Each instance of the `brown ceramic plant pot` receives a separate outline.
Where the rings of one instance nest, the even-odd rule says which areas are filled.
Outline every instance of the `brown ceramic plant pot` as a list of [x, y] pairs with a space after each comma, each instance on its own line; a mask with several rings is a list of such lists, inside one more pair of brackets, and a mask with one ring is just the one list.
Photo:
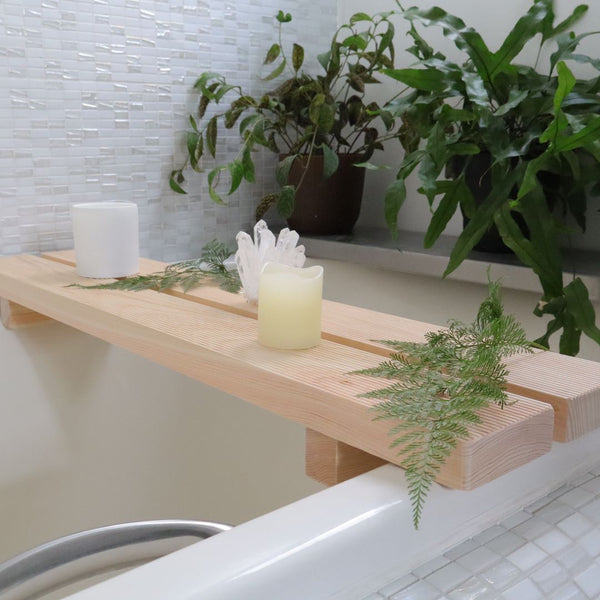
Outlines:
[[353, 165], [359, 158], [351, 155], [339, 155], [339, 165], [337, 171], [328, 178], [323, 179], [323, 155], [313, 155], [307, 167], [305, 158], [295, 160], [290, 170], [288, 183], [297, 187], [306, 168], [307, 170], [301, 185], [296, 191], [295, 206], [293, 213], [287, 220], [288, 226], [301, 234], [318, 235], [350, 234], [359, 216], [364, 185], [365, 169]]

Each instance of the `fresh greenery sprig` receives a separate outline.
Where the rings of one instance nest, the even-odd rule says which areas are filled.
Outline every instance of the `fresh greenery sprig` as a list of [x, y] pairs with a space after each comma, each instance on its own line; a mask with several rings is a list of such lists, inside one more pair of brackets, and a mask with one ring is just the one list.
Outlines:
[[427, 333], [425, 343], [382, 341], [394, 350], [389, 359], [376, 367], [360, 371], [359, 373], [392, 380], [389, 386], [366, 393], [363, 397], [381, 400], [374, 408], [379, 412], [377, 419], [392, 419], [398, 423], [389, 431], [395, 438], [391, 446], [399, 449], [399, 453], [403, 458], [401, 464], [405, 469], [415, 528], [419, 526], [426, 497], [442, 465], [460, 440], [469, 438], [469, 426], [481, 422], [479, 411], [493, 402], [503, 408], [509, 403], [505, 392], [507, 369], [502, 361], [503, 357], [523, 352], [531, 352], [532, 347], [520, 325], [512, 315], [504, 315], [499, 282], [489, 282], [489, 296], [480, 305], [475, 321], [471, 325], [451, 320], [447, 329]]
[[138, 275], [118, 279], [112, 282], [92, 285], [73, 284], [74, 286], [89, 289], [109, 289], [135, 291], [146, 290], [150, 289], [160, 291], [179, 285], [186, 292], [201, 285], [209, 284], [216, 285], [229, 292], [236, 293], [240, 290], [241, 284], [237, 270], [229, 271], [224, 264], [225, 260], [231, 255], [231, 251], [222, 243], [215, 240], [203, 247], [200, 258], [182, 261], [168, 265], [163, 271], [153, 273], [145, 275]]

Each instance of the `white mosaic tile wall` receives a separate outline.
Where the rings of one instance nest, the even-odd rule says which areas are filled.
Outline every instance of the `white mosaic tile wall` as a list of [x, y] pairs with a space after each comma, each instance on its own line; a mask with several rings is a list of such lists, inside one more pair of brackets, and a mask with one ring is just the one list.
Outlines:
[[[258, 170], [258, 184], [242, 189], [225, 208], [217, 207], [208, 197], [204, 176], [193, 177], [186, 197], [171, 192], [167, 182], [176, 153], [180, 153], [187, 112], [195, 107], [196, 99], [189, 91], [200, 71], [217, 70], [231, 79], [257, 88], [263, 54], [277, 36], [272, 17], [280, 9], [293, 13], [295, 19], [288, 27], [291, 43], [300, 31], [303, 45], [311, 55], [324, 50], [336, 24], [336, 0], [229, 0], [68, 0], [0, 0], [0, 255], [68, 248], [72, 245], [69, 207], [74, 201], [129, 200], [139, 204], [141, 253], [149, 257], [166, 260], [197, 256], [201, 247], [215, 237], [230, 242], [237, 231], [252, 225], [255, 204], [271, 183], [273, 155], [266, 153]], [[235, 136], [228, 148], [235, 152]]]

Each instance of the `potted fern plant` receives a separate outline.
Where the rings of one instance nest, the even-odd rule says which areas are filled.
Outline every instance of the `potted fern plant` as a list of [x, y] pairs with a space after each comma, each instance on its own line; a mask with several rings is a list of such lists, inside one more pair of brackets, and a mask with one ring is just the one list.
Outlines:
[[[386, 75], [407, 86], [407, 92], [393, 103], [393, 116], [403, 121], [400, 138], [405, 153], [397, 174], [386, 195], [387, 226], [395, 233], [398, 214], [406, 195], [405, 180], [413, 171], [419, 174], [420, 190], [431, 207], [431, 218], [425, 237], [425, 247], [433, 246], [459, 207], [468, 220], [452, 251], [445, 275], [455, 270], [492, 227], [505, 245], [538, 276], [543, 293], [534, 313], [551, 316], [545, 334], [535, 341], [547, 347], [551, 335], [562, 330], [559, 345], [561, 353], [577, 354], [582, 332], [600, 344], [600, 334], [585, 284], [577, 277], [564, 286], [562, 238], [565, 232], [586, 229], [586, 214], [600, 191], [600, 76], [600, 61], [577, 51], [578, 45], [592, 33], [575, 34], [570, 29], [586, 14], [587, 6], [579, 5], [561, 22], [555, 23], [553, 0], [536, 0], [517, 22], [497, 51], [491, 51], [479, 33], [441, 8], [420, 9], [416, 7], [398, 11], [408, 22], [415, 64], [406, 69], [385, 68]], [[427, 42], [421, 28], [439, 27], [465, 57], [463, 62], [452, 61]], [[540, 41], [536, 66], [522, 65], [516, 60], [527, 43]], [[568, 64], [582, 63], [593, 72], [591, 78], [576, 78]]]
[[209, 196], [217, 203], [224, 203], [222, 187], [226, 185], [226, 194], [234, 193], [243, 181], [254, 182], [256, 148], [264, 147], [277, 155], [276, 178], [279, 188], [264, 196], [257, 209], [257, 221], [273, 204], [291, 227], [304, 234], [350, 233], [359, 214], [365, 169], [355, 166], [366, 162], [386, 141], [397, 137], [396, 121], [386, 107], [366, 100], [367, 88], [378, 82], [377, 73], [385, 68], [393, 68], [394, 50], [394, 28], [387, 14], [372, 16], [360, 12], [338, 29], [325, 52], [317, 57], [321, 71], [315, 75], [304, 70], [305, 49], [295, 42], [287, 53], [282, 42], [282, 27], [293, 18], [280, 10], [276, 17], [280, 39], [268, 49], [264, 63], [271, 66], [271, 73], [264, 78], [265, 84], [275, 86], [258, 96], [249, 95], [241, 86], [229, 83], [220, 73], [206, 72], [199, 76], [193, 88], [200, 97], [197, 113], [189, 117], [190, 130], [186, 137], [186, 160], [170, 174], [170, 188], [179, 193], [185, 193], [184, 187], [186, 168], [202, 172], [205, 158], [215, 159], [223, 129], [239, 128], [240, 148], [234, 159], [208, 168]]

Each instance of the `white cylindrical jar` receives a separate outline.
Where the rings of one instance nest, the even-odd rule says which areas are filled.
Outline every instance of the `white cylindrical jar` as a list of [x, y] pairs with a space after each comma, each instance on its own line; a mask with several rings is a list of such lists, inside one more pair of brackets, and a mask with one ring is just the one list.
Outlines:
[[280, 349], [302, 349], [319, 345], [321, 334], [321, 320], [323, 269], [320, 265], [307, 268], [298, 268], [276, 263], [266, 263], [261, 272], [259, 282], [258, 307], [258, 341], [262, 345]]
[[132, 275], [139, 272], [139, 246], [138, 213], [137, 205], [130, 202], [91, 202], [71, 205], [71, 212], [77, 272], [80, 276], [94, 278], [112, 278]]

